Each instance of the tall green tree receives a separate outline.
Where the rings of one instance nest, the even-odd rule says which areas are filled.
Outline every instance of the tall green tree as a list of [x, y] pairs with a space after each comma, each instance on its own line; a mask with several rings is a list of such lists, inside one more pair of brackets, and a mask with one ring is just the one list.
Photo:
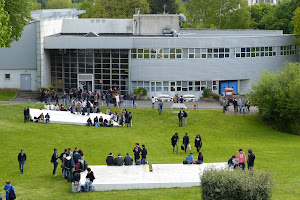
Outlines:
[[260, 77], [256, 80], [256, 84], [252, 85], [250, 94], [247, 96], [252, 104], [258, 107], [259, 111], [259, 115], [263, 122], [274, 127], [279, 130], [291, 133], [300, 133], [300, 105], [299, 101], [300, 97], [300, 63], [286, 63], [282, 69], [275, 73], [271, 73], [265, 70]]
[[251, 20], [251, 27], [255, 29], [266, 29], [266, 27], [262, 23], [261, 21], [264, 16], [269, 14], [273, 15], [277, 7], [277, 5], [273, 5], [269, 3], [259, 2], [261, 3], [250, 6]]
[[46, 9], [56, 9], [71, 8], [73, 7], [72, 0], [49, 0], [46, 4]]
[[41, 8], [44, 9], [46, 8], [46, 3], [47, 5], [48, 0], [37, 0], [37, 2], [41, 4]]
[[187, 16], [190, 23], [190, 27], [199, 28], [250, 28], [250, 13], [247, 5], [244, 0], [191, 0], [188, 2], [186, 2], [187, 10]]
[[92, 18], [132, 18], [132, 17], [135, 13], [135, 8], [139, 8], [141, 9], [141, 13], [146, 13], [144, 14], [150, 13], [150, 8], [148, 3], [147, 0], [121, 0], [123, 1], [115, 0], [94, 0], [93, 4], [92, 6], [87, 4], [84, 5], [88, 5], [86, 10], [87, 12], [81, 17]]
[[31, 19], [31, 16], [32, 2], [27, 0], [0, 0], [0, 48], [5, 47], [10, 47], [10, 46], [13, 41], [17, 41], [19, 40], [26, 25]]
[[42, 5], [40, 4], [42, 3], [39, 3], [35, 0], [31, 0], [31, 5], [32, 3], [31, 8], [33, 10], [40, 10]]
[[176, 0], [148, 0], [150, 5], [151, 13], [154, 14], [163, 13], [165, 11], [167, 13], [174, 14], [178, 12], [179, 5], [177, 4]]
[[294, 26], [294, 34], [298, 35], [297, 36], [296, 35], [295, 40], [299, 45], [300, 43], [300, 7], [299, 7], [294, 11], [294, 15], [292, 19], [292, 22]]

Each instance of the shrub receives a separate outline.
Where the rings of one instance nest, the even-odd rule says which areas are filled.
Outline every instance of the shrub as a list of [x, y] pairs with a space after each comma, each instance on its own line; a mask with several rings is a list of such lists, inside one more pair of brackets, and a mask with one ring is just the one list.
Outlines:
[[204, 98], [208, 98], [212, 93], [211, 89], [205, 88], [203, 90], [203, 94], [202, 94]]
[[145, 88], [139, 87], [138, 88], [134, 88], [134, 94], [137, 95], [146, 96], [147, 94], [147, 90]]
[[220, 95], [219, 97], [219, 95], [214, 93], [215, 94], [212, 94], [213, 99], [218, 100], [219, 100]]
[[202, 199], [205, 200], [261, 200], [267, 200], [271, 198], [271, 192], [272, 182], [271, 175], [268, 173], [256, 171], [254, 168], [252, 171], [243, 171], [238, 169], [232, 171], [228, 169], [224, 170], [209, 169], [205, 170], [201, 179]]
[[300, 63], [286, 63], [282, 69], [275, 73], [271, 73], [265, 70], [260, 77], [256, 80], [256, 84], [252, 85], [250, 93], [247, 96], [252, 104], [253, 105], [258, 107], [259, 111], [259, 115], [263, 122], [279, 130], [295, 134], [300, 133], [300, 105], [299, 101], [300, 97]]

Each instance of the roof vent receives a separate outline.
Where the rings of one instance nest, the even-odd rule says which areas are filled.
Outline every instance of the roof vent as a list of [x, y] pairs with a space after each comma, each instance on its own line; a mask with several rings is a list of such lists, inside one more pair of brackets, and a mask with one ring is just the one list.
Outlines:
[[99, 35], [93, 32], [91, 32], [87, 34], [83, 37], [99, 37]]

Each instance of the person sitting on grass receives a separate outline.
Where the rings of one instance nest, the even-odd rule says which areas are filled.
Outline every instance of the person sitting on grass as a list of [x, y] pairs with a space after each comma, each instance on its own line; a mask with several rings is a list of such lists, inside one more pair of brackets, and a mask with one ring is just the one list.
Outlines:
[[48, 112], [45, 117], [46, 121], [46, 125], [48, 123], [50, 123], [50, 116]]
[[100, 122], [99, 121], [97, 115], [94, 119], [94, 126], [96, 126], [96, 123]]
[[192, 164], [194, 160], [193, 153], [191, 153], [187, 155], [186, 160], [188, 164]]
[[104, 127], [108, 127], [108, 120], [106, 119], [104, 119], [103, 124]]
[[106, 161], [107, 165], [110, 166], [114, 166], [115, 164], [113, 156], [113, 153], [111, 153], [107, 156]]
[[133, 158], [129, 155], [128, 151], [124, 160], [124, 165], [128, 165], [126, 166], [130, 165], [133, 165]]
[[92, 122], [91, 118], [88, 118], [87, 122], [87, 126], [92, 126]]
[[43, 113], [41, 113], [38, 118], [38, 121], [43, 122], [44, 122], [44, 117]]
[[91, 170], [91, 168], [87, 168], [87, 172], [88, 172], [86, 176], [86, 180], [84, 188], [84, 191], [87, 192], [89, 191], [91, 185], [92, 185], [94, 178], [95, 180], [94, 174]]
[[203, 164], [203, 156], [202, 152], [199, 152], [198, 159], [196, 162], [196, 164]]
[[122, 156], [121, 155], [120, 153], [117, 158], [115, 160], [115, 165], [120, 166], [122, 166], [124, 162], [124, 160]]
[[234, 161], [236, 157], [234, 154], [228, 161], [228, 167], [232, 168], [234, 165]]
[[100, 126], [103, 126], [103, 117], [101, 115], [99, 119]]

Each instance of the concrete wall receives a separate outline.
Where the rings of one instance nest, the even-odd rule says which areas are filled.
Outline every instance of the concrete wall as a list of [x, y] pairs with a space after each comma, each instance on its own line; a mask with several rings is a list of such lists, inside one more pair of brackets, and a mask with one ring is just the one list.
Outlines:
[[11, 44], [11, 48], [4, 48], [0, 49], [0, 70], [13, 69], [36, 69], [37, 67], [37, 62], [36, 57], [37, 59], [36, 37], [36, 29], [37, 23], [29, 23], [25, 28], [19, 41], [16, 41]]
[[61, 33], [68, 33], [70, 34], [95, 32], [96, 33], [102, 33], [121, 34], [128, 34], [132, 33], [133, 25], [133, 20], [131, 19], [64, 19]]
[[162, 15], [164, 14], [159, 14], [155, 15], [151, 14], [152, 15], [134, 15], [133, 17], [134, 21], [133, 30], [134, 35], [163, 35], [163, 30], [168, 29], [175, 29], [178, 33], [179, 29], [179, 15], [175, 14], [169, 15], [170, 14]]
[[[21, 74], [31, 74], [31, 90], [37, 90], [39, 87], [38, 83], [36, 79], [37, 75], [36, 70], [0, 70], [0, 82], [1, 88], [21, 88], [21, 84], [20, 77]], [[5, 74], [10, 74], [10, 80], [5, 80]]]

